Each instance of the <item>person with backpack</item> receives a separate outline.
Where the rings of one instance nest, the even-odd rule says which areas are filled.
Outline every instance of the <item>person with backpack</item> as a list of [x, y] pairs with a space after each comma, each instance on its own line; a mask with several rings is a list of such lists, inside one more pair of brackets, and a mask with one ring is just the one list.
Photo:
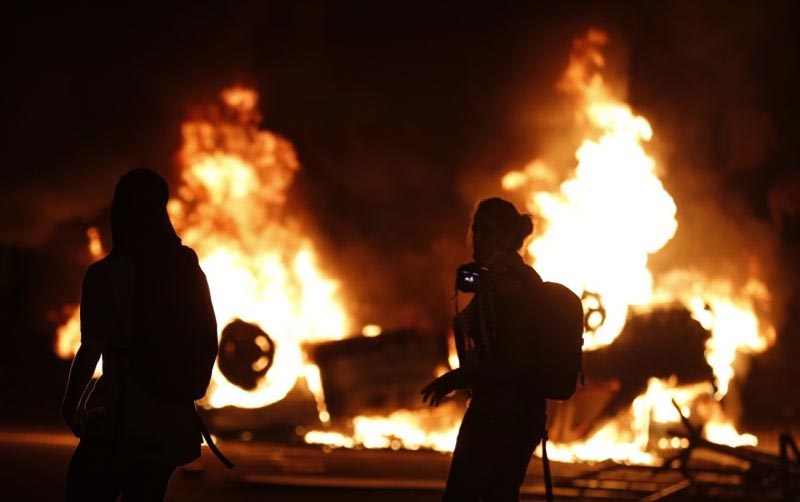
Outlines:
[[[454, 318], [453, 326], [460, 366], [435, 380], [422, 390], [423, 400], [436, 407], [453, 390], [466, 389], [471, 393], [471, 400], [460, 427], [443, 498], [444, 502], [494, 502], [517, 501], [532, 453], [545, 435], [546, 419], [546, 399], [552, 392], [553, 373], [545, 370], [553, 367], [547, 338], [556, 317], [562, 318], [548, 293], [549, 289], [534, 269], [524, 263], [519, 253], [524, 241], [533, 231], [532, 218], [526, 214], [520, 214], [512, 203], [500, 198], [489, 198], [480, 202], [472, 219], [471, 234], [474, 263], [460, 267], [456, 287], [476, 293], [469, 305]], [[581, 338], [583, 317], [579, 298], [558, 284], [558, 295], [572, 295], [567, 301], [573, 319], [572, 334], [577, 328], [577, 340]], [[573, 373], [571, 389], [574, 393], [576, 379]], [[577, 353], [580, 358], [580, 341], [577, 341]]]
[[[145, 169], [136, 169], [122, 176], [116, 187], [111, 210], [112, 250], [107, 256], [90, 266], [83, 279], [80, 309], [81, 323], [81, 345], [73, 361], [61, 409], [63, 419], [80, 441], [71, 459], [67, 476], [67, 501], [112, 501], [122, 494], [122, 500], [163, 501], [171, 475], [176, 467], [192, 461], [200, 456], [201, 433], [204, 429], [193, 402], [205, 395], [217, 353], [216, 322], [207, 282], [193, 250], [182, 245], [171, 224], [166, 209], [169, 194], [167, 182], [155, 172]], [[102, 355], [103, 374], [91, 390], [87, 391], [94, 369]]]

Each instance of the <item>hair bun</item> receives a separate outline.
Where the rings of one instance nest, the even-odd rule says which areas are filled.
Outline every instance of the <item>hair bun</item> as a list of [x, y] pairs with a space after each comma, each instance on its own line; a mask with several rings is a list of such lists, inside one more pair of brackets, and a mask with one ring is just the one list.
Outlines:
[[473, 217], [473, 221], [483, 218], [496, 224], [502, 232], [504, 240], [508, 240], [510, 247], [517, 251], [522, 247], [526, 238], [532, 234], [534, 226], [531, 215], [520, 213], [513, 203], [498, 197], [492, 197], [481, 201], [478, 205]]
[[526, 238], [532, 234], [534, 228], [532, 218], [529, 214], [525, 213], [519, 215], [519, 223], [518, 225], [520, 238], [524, 241]]

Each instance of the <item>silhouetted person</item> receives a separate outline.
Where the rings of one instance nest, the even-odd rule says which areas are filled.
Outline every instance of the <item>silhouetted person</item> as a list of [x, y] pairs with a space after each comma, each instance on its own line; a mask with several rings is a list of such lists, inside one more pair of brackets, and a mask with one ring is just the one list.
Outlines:
[[[205, 394], [217, 352], [216, 323], [205, 276], [199, 267], [196, 253], [181, 244], [167, 215], [168, 186], [164, 179], [150, 170], [136, 169], [122, 176], [117, 184], [111, 209], [112, 249], [108, 255], [89, 267], [83, 281], [81, 301], [81, 345], [72, 365], [62, 407], [62, 417], [80, 441], [70, 462], [67, 483], [67, 499], [71, 501], [115, 500], [121, 494], [122, 500], [161, 501], [165, 495], [170, 476], [176, 467], [196, 459], [200, 455], [201, 425], [193, 402]], [[84, 406], [79, 406], [101, 354], [104, 374], [95, 385]]]
[[530, 368], [538, 363], [528, 360], [536, 334], [531, 328], [535, 323], [535, 313], [531, 312], [531, 297], [542, 282], [538, 274], [523, 262], [518, 252], [533, 229], [532, 219], [526, 214], [519, 214], [513, 204], [500, 198], [482, 200], [475, 212], [471, 226], [473, 258], [481, 269], [474, 298], [453, 320], [460, 367], [440, 377], [423, 389], [424, 398], [436, 407], [447, 394], [457, 389], [468, 389], [473, 395], [460, 427], [443, 499], [447, 502], [496, 501], [516, 501], [532, 454], [544, 433], [546, 410], [544, 394], [537, 391], [531, 383]]

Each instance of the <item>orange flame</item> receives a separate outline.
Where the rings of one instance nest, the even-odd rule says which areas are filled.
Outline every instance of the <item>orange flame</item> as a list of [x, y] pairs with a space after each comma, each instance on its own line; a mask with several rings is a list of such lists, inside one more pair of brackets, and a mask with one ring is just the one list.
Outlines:
[[[715, 374], [715, 383], [678, 386], [675, 380], [650, 379], [646, 392], [635, 399], [630, 409], [602, 425], [584, 442], [550, 445], [552, 458], [562, 460], [605, 460], [653, 464], [659, 459], [654, 449], [686, 447], [683, 438], [650, 438], [652, 426], [679, 422], [673, 399], [688, 417], [703, 399], [710, 401], [704, 414], [706, 438], [732, 445], [757, 443], [755, 436], [739, 433], [718, 402], [728, 391], [738, 353], [763, 351], [775, 340], [772, 325], [757, 315], [759, 305], [769, 302], [769, 291], [757, 277], [738, 290], [730, 281], [706, 278], [698, 271], [679, 269], [655, 279], [647, 267], [649, 256], [659, 251], [678, 231], [675, 202], [659, 180], [657, 165], [644, 148], [654, 134], [649, 122], [614, 94], [601, 75], [605, 62], [601, 49], [609, 40], [600, 30], [592, 30], [575, 42], [568, 68], [557, 87], [576, 99], [585, 138], [576, 153], [577, 164], [573, 174], [559, 185], [553, 170], [540, 158], [502, 178], [504, 189], [525, 191], [528, 209], [542, 218], [544, 230], [525, 249], [543, 278], [562, 282], [584, 298], [593, 311], [585, 337], [585, 351], [611, 344], [624, 327], [630, 306], [645, 307], [661, 301], [681, 301], [711, 334], [705, 354]], [[318, 368], [305, 359], [303, 342], [343, 338], [349, 329], [349, 320], [337, 295], [339, 285], [320, 272], [313, 246], [283, 209], [287, 191], [299, 167], [292, 145], [285, 139], [258, 128], [257, 92], [236, 86], [221, 92], [221, 104], [184, 123], [181, 154], [181, 183], [168, 207], [179, 234], [197, 251], [207, 275], [220, 328], [236, 317], [259, 325], [276, 340], [276, 361], [254, 390], [248, 392], [227, 381], [216, 366], [205, 406], [261, 407], [282, 399], [302, 376], [315, 399], [322, 424], [330, 423]], [[385, 417], [361, 416], [354, 418], [349, 431], [309, 431], [305, 442], [345, 447], [431, 449], [453, 451], [461, 411], [452, 401], [435, 410], [398, 410]], [[59, 354], [73, 353], [77, 346], [65, 333], [77, 330], [77, 313], [59, 331]], [[363, 336], [378, 336], [381, 328], [371, 324], [362, 330]], [[457, 364], [453, 345], [449, 343], [451, 368]]]
[[[670, 402], [675, 398], [688, 414], [688, 404], [705, 395], [720, 399], [727, 393], [737, 353], [763, 351], [774, 341], [774, 328], [756, 315], [758, 303], [769, 302], [769, 294], [764, 284], [755, 278], [741, 291], [735, 290], [729, 280], [711, 280], [698, 272], [677, 271], [655, 279], [647, 268], [648, 257], [663, 247], [677, 232], [676, 205], [659, 180], [655, 161], [645, 152], [644, 144], [652, 138], [652, 129], [645, 118], [634, 114], [629, 106], [616, 97], [600, 75], [605, 63], [601, 49], [609, 40], [604, 33], [591, 29], [585, 37], [576, 40], [568, 68], [558, 88], [576, 97], [586, 137], [576, 153], [578, 163], [573, 175], [561, 184], [558, 193], [539, 188], [544, 180], [552, 184], [554, 176], [543, 161], [536, 159], [524, 169], [507, 174], [502, 181], [506, 189], [528, 189], [527, 208], [544, 219], [544, 231], [531, 242], [526, 250], [543, 278], [561, 282], [598, 305], [588, 307], [595, 315], [601, 306], [604, 314], [588, 321], [595, 328], [584, 333], [586, 351], [612, 343], [626, 323], [629, 305], [646, 306], [659, 301], [681, 301], [704, 327], [712, 332], [706, 348], [706, 358], [714, 373], [716, 390], [709, 386], [676, 387], [675, 383], [651, 379], [647, 392], [635, 400], [630, 412], [607, 423], [585, 442], [568, 445], [554, 445], [554, 459], [613, 460], [652, 464], [656, 459], [650, 452], [649, 430], [651, 422], [675, 422], [678, 417]], [[718, 405], [712, 416], [706, 419], [705, 434], [710, 440], [734, 444], [755, 444], [754, 435], [740, 435]], [[681, 445], [679, 437], [667, 443]]]
[[[680, 418], [672, 403], [677, 401], [684, 416], [690, 416], [695, 404], [707, 399], [704, 432], [709, 440], [731, 445], [757, 444], [756, 436], [739, 433], [716, 401], [726, 394], [737, 352], [763, 351], [775, 337], [773, 328], [755, 315], [757, 304], [770, 301], [764, 284], [755, 279], [742, 291], [734, 291], [729, 282], [708, 280], [700, 274], [678, 272], [655, 280], [647, 266], [649, 256], [662, 248], [677, 233], [676, 204], [660, 182], [656, 163], [644, 149], [654, 133], [646, 118], [633, 113], [630, 106], [614, 95], [600, 74], [606, 62], [600, 49], [609, 42], [606, 33], [593, 29], [575, 42], [567, 70], [557, 88], [576, 98], [585, 138], [575, 154], [578, 162], [573, 174], [555, 191], [542, 188], [558, 186], [557, 174], [543, 161], [537, 158], [522, 169], [507, 173], [501, 181], [505, 190], [525, 190], [528, 209], [544, 219], [544, 231], [527, 246], [527, 253], [544, 279], [562, 282], [584, 298], [590, 329], [584, 335], [584, 350], [592, 350], [612, 343], [626, 323], [629, 306], [645, 307], [661, 301], [681, 301], [711, 334], [705, 355], [714, 372], [716, 389], [709, 382], [679, 387], [675, 379], [650, 379], [646, 392], [635, 399], [630, 409], [599, 426], [587, 440], [569, 444], [550, 444], [551, 457], [563, 461], [612, 459], [621, 462], [652, 464], [658, 463], [657, 449], [687, 447], [687, 439], [663, 436], [656, 442], [651, 437], [651, 428], [660, 424], [677, 424]], [[351, 434], [310, 431], [305, 441], [333, 446], [394, 448], [400, 445], [412, 449], [425, 442], [428, 448], [452, 450], [457, 432], [458, 420], [433, 425], [422, 420], [424, 413], [401, 410], [386, 417], [356, 417]], [[452, 368], [458, 363], [451, 343], [449, 361]], [[433, 434], [448, 440], [432, 440]], [[454, 415], [461, 411], [451, 406]]]
[[[304, 377], [312, 390], [321, 389], [317, 372], [309, 370], [301, 345], [305, 342], [343, 338], [348, 333], [349, 321], [338, 297], [338, 283], [328, 278], [320, 271], [312, 242], [299, 231], [298, 224], [284, 213], [283, 205], [299, 165], [292, 145], [282, 137], [259, 128], [258, 95], [253, 89], [234, 87], [221, 92], [222, 104], [183, 124], [183, 146], [178, 156], [181, 166], [181, 184], [168, 207], [176, 229], [187, 244], [197, 252], [208, 280], [220, 329], [236, 318], [259, 325], [276, 343], [275, 359], [269, 371], [250, 392], [230, 383], [216, 366], [205, 402], [210, 407], [235, 406], [249, 408], [263, 407], [284, 398], [300, 377]], [[321, 418], [326, 421], [326, 412], [320, 404]]]
[[99, 231], [96, 227], [91, 227], [87, 230], [88, 246], [89, 253], [93, 260], [98, 260], [103, 257], [105, 253], [102, 244]]
[[58, 357], [69, 361], [76, 354], [80, 344], [80, 315], [78, 305], [69, 305], [62, 308], [67, 316], [67, 320], [57, 328], [57, 332], [55, 342], [55, 351]]
[[453, 451], [460, 423], [460, 414], [464, 412], [453, 403], [446, 403], [435, 409], [411, 410], [398, 410], [386, 416], [357, 416], [352, 421], [352, 430], [348, 433], [336, 431], [324, 431], [312, 430], [305, 434], [304, 439], [307, 443], [350, 448], [358, 446], [366, 448], [385, 449], [407, 449], [416, 450], [424, 448], [447, 452]]
[[[653, 278], [646, 266], [649, 255], [657, 251], [671, 239], [677, 229], [676, 206], [656, 175], [654, 160], [644, 152], [643, 144], [652, 138], [652, 129], [645, 118], [633, 114], [629, 106], [613, 97], [599, 73], [592, 71], [592, 66], [602, 67], [604, 61], [599, 48], [608, 41], [603, 33], [592, 29], [586, 38], [577, 40], [569, 66], [559, 88], [575, 93], [587, 124], [587, 136], [576, 153], [578, 163], [573, 177], [563, 182], [558, 193], [532, 190], [527, 197], [527, 207], [545, 221], [544, 231], [529, 244], [527, 250], [542, 278], [563, 283], [579, 295], [588, 292], [599, 294], [605, 311], [605, 320], [595, 330], [585, 333], [585, 350], [591, 350], [610, 344], [620, 333], [626, 321], [629, 306], [649, 303], [652, 299]], [[522, 188], [539, 178], [548, 167], [538, 159], [523, 170], [507, 174], [502, 181], [506, 189]]]
[[[210, 407], [233, 406], [249, 408], [262, 407], [282, 399], [302, 376], [317, 399], [321, 421], [328, 422], [318, 370], [307, 362], [301, 346], [303, 342], [343, 338], [348, 333], [349, 321], [338, 297], [338, 284], [320, 272], [312, 242], [298, 230], [298, 224], [285, 215], [283, 209], [287, 191], [299, 167], [292, 144], [273, 133], [259, 129], [258, 95], [252, 88], [232, 87], [221, 92], [221, 105], [208, 109], [183, 125], [183, 147], [179, 153], [181, 183], [167, 206], [174, 225], [186, 244], [196, 251], [207, 277], [220, 330], [237, 317], [256, 324], [269, 333], [276, 344], [275, 358], [269, 371], [254, 390], [247, 391], [229, 382], [215, 365], [210, 387], [203, 404]], [[63, 358], [72, 358], [80, 344], [80, 322], [76, 306], [68, 321], [57, 330], [56, 352]], [[97, 228], [88, 230], [90, 255], [96, 259], [103, 255]], [[266, 366], [267, 361], [256, 361], [254, 365]]]
[[[62, 309], [67, 316], [67, 320], [61, 325], [57, 329], [55, 341], [55, 351], [58, 357], [67, 360], [72, 359], [77, 352], [80, 346], [80, 310], [78, 305], [67, 305]], [[94, 260], [99, 260], [105, 254], [100, 237], [99, 230], [95, 227], [91, 227], [86, 231], [87, 240], [87, 250], [90, 257]], [[94, 372], [94, 377], [97, 378], [102, 374], [102, 357]]]

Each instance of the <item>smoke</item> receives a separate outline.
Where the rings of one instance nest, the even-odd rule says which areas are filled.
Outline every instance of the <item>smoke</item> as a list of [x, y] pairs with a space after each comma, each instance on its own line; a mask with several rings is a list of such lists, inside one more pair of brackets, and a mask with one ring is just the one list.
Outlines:
[[[654, 145], [666, 170], [664, 184], [676, 200], [679, 226], [676, 236], [652, 261], [656, 273], [665, 271], [669, 263], [682, 263], [712, 278], [726, 278], [743, 290], [749, 279], [758, 278], [767, 284], [773, 300], [763, 313], [779, 327], [785, 316], [784, 308], [792, 281], [787, 280], [787, 266], [781, 262], [780, 237], [767, 209], [768, 194], [776, 187], [784, 167], [780, 162], [781, 151], [788, 147], [778, 142], [777, 110], [772, 106], [770, 94], [780, 84], [765, 77], [762, 58], [772, 50], [782, 50], [779, 36], [770, 33], [772, 22], [782, 9], [765, 9], [762, 4], [745, 2], [724, 8], [716, 3], [675, 2], [663, 7], [661, 20], [654, 28], [656, 35], [671, 32], [672, 39], [683, 41], [666, 54], [654, 43], [639, 46], [641, 62], [634, 70], [640, 79], [633, 89], [633, 98], [652, 121], [658, 141]], [[648, 60], [658, 62], [650, 68], [643, 63]]]

